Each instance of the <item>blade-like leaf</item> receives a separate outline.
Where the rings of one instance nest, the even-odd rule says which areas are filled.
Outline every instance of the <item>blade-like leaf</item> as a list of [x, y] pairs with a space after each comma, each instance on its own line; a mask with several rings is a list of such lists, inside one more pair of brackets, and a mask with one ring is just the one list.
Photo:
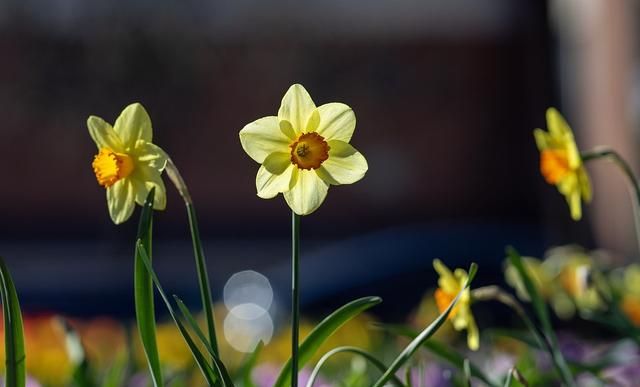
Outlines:
[[24, 340], [23, 322], [17, 293], [11, 276], [4, 260], [0, 257], [0, 294], [2, 302], [5, 336], [6, 382], [6, 387], [24, 387], [26, 383], [26, 369], [25, 364], [26, 358]]
[[404, 349], [387, 370], [378, 380], [374, 385], [374, 387], [381, 387], [385, 385], [394, 374], [405, 364], [424, 342], [430, 338], [440, 327], [445, 322], [451, 311], [458, 301], [463, 292], [470, 286], [471, 282], [475, 276], [477, 271], [477, 265], [473, 262], [470, 267], [468, 277], [466, 283], [450, 304], [445, 311], [424, 330]]
[[[384, 363], [368, 352], [360, 348], [349, 346], [343, 346], [332, 349], [324, 355], [323, 355], [312, 372], [307, 383], [306, 387], [312, 387], [322, 367], [327, 360], [333, 356], [340, 353], [353, 353], [361, 356], [367, 360], [382, 372], [386, 370]], [[391, 382], [396, 386], [403, 387], [403, 383], [394, 375], [391, 379]]]
[[[299, 348], [299, 368], [302, 368], [311, 358], [322, 344], [339, 328], [354, 317], [366, 310], [378, 304], [382, 301], [380, 297], [365, 297], [353, 301], [343, 306], [335, 311], [318, 324], [305, 339], [301, 344]], [[273, 387], [286, 387], [291, 379], [291, 359], [289, 359], [281, 371]]]
[[[148, 271], [142, 259], [141, 261], [139, 244], [136, 242], [134, 269], [134, 295], [137, 325], [140, 337], [153, 383], [155, 387], [164, 387], [156, 339], [156, 331], [155, 312], [153, 292], [153, 285]], [[155, 192], [155, 188], [152, 188], [149, 193], [143, 206], [139, 223], [137, 240], [141, 241], [140, 246], [144, 246], [144, 248], [151, 258], [153, 205]]]
[[[431, 339], [423, 343], [422, 346], [440, 358], [448, 362], [461, 371], [463, 371], [465, 358], [451, 347], [443, 344], [437, 340]], [[393, 334], [405, 337], [411, 340], [415, 339], [418, 335], [418, 332], [409, 327], [401, 325], [392, 325], [386, 324], [379, 327]], [[472, 376], [481, 380], [488, 386], [496, 386], [483, 371], [472, 363], [469, 363], [471, 376]]]
[[193, 247], [196, 264], [201, 300], [206, 321], [209, 339], [212, 348], [216, 356], [219, 357], [214, 318], [209, 280], [204, 254], [200, 237], [197, 219], [193, 203], [188, 203], [187, 208]]
[[138, 248], [141, 260], [148, 270], [152, 280], [155, 285], [171, 316], [189, 348], [196, 362], [207, 382], [211, 386], [234, 387], [221, 361], [211, 353], [214, 363], [213, 370], [204, 355], [197, 346], [186, 328], [179, 319], [162, 287], [158, 278], [152, 267], [144, 247], [140, 241], [138, 241]]
[[560, 350], [556, 336], [551, 324], [548, 310], [546, 305], [536, 286], [530, 276], [519, 253], [512, 247], [508, 247], [507, 252], [508, 258], [511, 264], [516, 270], [530, 297], [533, 308], [542, 330], [549, 352], [561, 378], [566, 385], [570, 387], [576, 386], [572, 375]]
[[236, 376], [236, 380], [241, 380], [243, 387], [256, 387], [252, 380], [251, 375], [253, 369], [257, 363], [258, 358], [262, 352], [264, 346], [264, 342], [260, 341], [256, 347], [253, 352], [246, 357], [239, 368]]

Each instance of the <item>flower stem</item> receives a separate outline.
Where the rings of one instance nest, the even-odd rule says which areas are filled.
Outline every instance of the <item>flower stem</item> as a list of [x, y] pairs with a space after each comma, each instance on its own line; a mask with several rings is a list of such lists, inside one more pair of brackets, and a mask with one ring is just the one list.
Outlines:
[[558, 348], [551, 344], [550, 339], [546, 337], [544, 333], [535, 325], [527, 315], [523, 307], [514, 297], [497, 286], [493, 285], [474, 289], [472, 292], [472, 299], [480, 301], [488, 301], [492, 300], [497, 301], [511, 308], [519, 317], [523, 321], [525, 325], [533, 334], [541, 349], [545, 349], [549, 353], [556, 368], [560, 376], [567, 386], [575, 386], [575, 383], [562, 354]]
[[177, 189], [185, 203], [187, 210], [198, 277], [202, 306], [205, 316], [210, 344], [216, 356], [219, 357], [212, 303], [210, 285], [207, 268], [201, 241], [195, 209], [193, 202], [186, 185], [179, 171], [170, 158], [165, 169], [169, 178]]
[[596, 148], [592, 150], [582, 153], [581, 157], [584, 162], [600, 159], [607, 159], [614, 163], [622, 172], [626, 177], [630, 187], [635, 194], [635, 199], [632, 204], [634, 212], [634, 222], [636, 233], [636, 239], [640, 249], [640, 185], [629, 164], [614, 150], [607, 148]]
[[291, 387], [298, 387], [298, 365], [299, 319], [299, 271], [300, 217], [299, 215], [292, 211], [292, 353], [291, 360], [292, 358], [291, 369], [292, 372]]

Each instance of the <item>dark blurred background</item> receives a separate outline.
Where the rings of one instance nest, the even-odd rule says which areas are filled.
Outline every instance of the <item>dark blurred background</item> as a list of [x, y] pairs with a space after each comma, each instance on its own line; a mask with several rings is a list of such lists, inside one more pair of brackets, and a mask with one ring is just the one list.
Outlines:
[[[402, 319], [436, 281], [431, 259], [439, 257], [452, 266], [467, 266], [473, 260], [480, 264], [480, 283], [500, 281], [504, 247], [511, 243], [525, 254], [539, 255], [551, 245], [573, 242], [609, 247], [626, 256], [636, 251], [630, 235], [607, 239], [608, 220], [602, 215], [620, 201], [620, 223], [629, 210], [621, 178], [611, 184], [622, 194], [609, 197], [606, 211], [587, 212], [582, 223], [571, 222], [564, 199], [540, 177], [532, 129], [546, 126], [544, 112], [548, 106], [558, 106], [574, 125], [580, 144], [608, 141], [626, 147], [621, 150], [635, 160], [630, 122], [600, 121], [617, 129], [588, 126], [589, 116], [619, 117], [616, 98], [630, 101], [634, 66], [630, 37], [636, 7], [625, 1], [548, 2], [536, 0], [374, 1], [165, 1], [0, 0], [0, 152], [2, 163], [0, 253], [8, 258], [27, 311], [57, 311], [79, 315], [132, 316], [132, 259], [138, 211], [125, 225], [115, 226], [109, 220], [103, 188], [96, 183], [90, 164], [96, 149], [86, 129], [86, 118], [92, 113], [112, 123], [125, 105], [140, 100], [153, 118], [154, 142], [166, 150], [183, 173], [197, 207], [216, 299], [222, 298], [222, 286], [233, 273], [251, 268], [270, 279], [282, 312], [288, 304], [290, 213], [282, 197], [267, 201], [256, 197], [254, 180], [258, 167], [241, 149], [237, 132], [250, 121], [276, 113], [285, 90], [293, 83], [303, 83], [317, 104], [342, 101], [354, 108], [358, 121], [352, 142], [368, 159], [370, 168], [364, 180], [352, 186], [332, 187], [324, 206], [302, 221], [302, 312], [318, 314], [356, 296], [374, 294], [386, 298], [378, 311], [384, 319]], [[197, 284], [185, 209], [179, 196], [167, 180], [168, 209], [155, 217], [155, 262], [164, 285], [197, 304]], [[584, 78], [599, 79], [581, 59], [599, 46], [611, 50], [611, 41], [618, 50], [607, 55], [592, 55], [614, 78], [597, 85], [628, 85], [603, 95], [612, 105], [594, 107], [577, 96], [595, 93]], [[583, 32], [592, 30], [603, 42], [583, 39]]]

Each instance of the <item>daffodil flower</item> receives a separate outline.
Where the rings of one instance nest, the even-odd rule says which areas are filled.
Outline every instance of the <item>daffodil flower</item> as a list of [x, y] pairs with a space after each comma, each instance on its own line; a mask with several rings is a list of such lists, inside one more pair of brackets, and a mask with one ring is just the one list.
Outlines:
[[[435, 300], [440, 313], [443, 313], [461, 290], [463, 289], [468, 277], [467, 272], [463, 269], [458, 268], [452, 273], [440, 260], [436, 259], [433, 262], [434, 268], [439, 275], [438, 286], [434, 294]], [[479, 331], [471, 310], [471, 293], [468, 287], [462, 293], [457, 303], [451, 311], [448, 318], [452, 322], [454, 329], [458, 331], [467, 330], [467, 344], [470, 349], [476, 351], [479, 347]]]
[[546, 113], [547, 124], [549, 131], [545, 132], [541, 129], [535, 129], [534, 134], [537, 146], [540, 152], [540, 169], [544, 178], [549, 184], [556, 185], [560, 193], [564, 195], [570, 208], [571, 216], [576, 221], [581, 219], [582, 214], [581, 201], [589, 202], [592, 196], [591, 185], [573, 136], [572, 130], [559, 112], [554, 108], [549, 108]]
[[288, 90], [284, 96], [277, 116], [264, 117], [246, 125], [239, 133], [241, 143], [244, 150], [252, 159], [261, 164], [256, 177], [257, 196], [268, 200], [282, 192], [289, 207], [298, 215], [309, 215], [320, 206], [326, 197], [330, 185], [350, 184], [358, 181], [364, 176], [368, 168], [367, 162], [363, 155], [349, 144], [355, 128], [356, 120], [352, 108], [342, 103], [329, 103], [317, 107], [304, 87], [295, 83]]
[[152, 128], [151, 121], [144, 107], [138, 103], [134, 103], [125, 108], [115, 122], [113, 127], [101, 118], [94, 116], [90, 116], [87, 121], [88, 130], [98, 149], [98, 153], [94, 158], [92, 165], [98, 183], [105, 188], [109, 213], [112, 220], [115, 224], [123, 223], [131, 216], [136, 203], [143, 205], [150, 190], [155, 187], [155, 192], [153, 208], [157, 210], [163, 210], [166, 206], [166, 188], [160, 176], [168, 160], [167, 154], [159, 147], [152, 143]]

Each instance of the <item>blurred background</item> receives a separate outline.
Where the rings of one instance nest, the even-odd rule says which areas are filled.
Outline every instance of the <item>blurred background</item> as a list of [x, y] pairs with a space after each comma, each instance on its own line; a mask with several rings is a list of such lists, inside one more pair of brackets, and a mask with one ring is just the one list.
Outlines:
[[[605, 143], [616, 148], [636, 166], [640, 76], [637, 58], [638, 4], [632, 1], [579, 0], [321, 1], [165, 1], [0, 0], [0, 152], [2, 163], [0, 247], [12, 270], [27, 313], [61, 312], [77, 316], [109, 315], [125, 319], [133, 317], [132, 278], [134, 240], [138, 211], [126, 225], [114, 226], [108, 218], [104, 189], [97, 184], [90, 165], [96, 149], [86, 130], [86, 117], [95, 114], [112, 123], [127, 103], [142, 101], [153, 120], [154, 142], [164, 148], [182, 171], [198, 209], [215, 299], [222, 300], [224, 284], [236, 273], [253, 269], [248, 281], [269, 281], [252, 295], [274, 294], [265, 305], [276, 324], [286, 318], [288, 308], [290, 212], [281, 196], [268, 201], [256, 197], [254, 180], [258, 167], [241, 149], [237, 133], [244, 125], [260, 117], [276, 114], [283, 94], [292, 83], [303, 83], [318, 105], [335, 101], [348, 103], [359, 121], [352, 142], [368, 158], [370, 170], [359, 184], [332, 188], [323, 207], [302, 220], [302, 307], [305, 314], [317, 316], [361, 295], [381, 295], [386, 301], [375, 311], [385, 320], [403, 320], [436, 279], [431, 259], [439, 257], [450, 266], [480, 265], [479, 284], [500, 281], [505, 245], [513, 245], [526, 255], [540, 256], [549, 246], [572, 243], [611, 250], [620, 259], [637, 255], [630, 203], [623, 178], [607, 163], [591, 168], [596, 198], [581, 222], [571, 222], [564, 198], [540, 177], [533, 128], [544, 127], [546, 107], [558, 106], [572, 125], [582, 149]], [[154, 257], [163, 285], [198, 306], [197, 283], [185, 208], [168, 180], [168, 209], [156, 215]]]

